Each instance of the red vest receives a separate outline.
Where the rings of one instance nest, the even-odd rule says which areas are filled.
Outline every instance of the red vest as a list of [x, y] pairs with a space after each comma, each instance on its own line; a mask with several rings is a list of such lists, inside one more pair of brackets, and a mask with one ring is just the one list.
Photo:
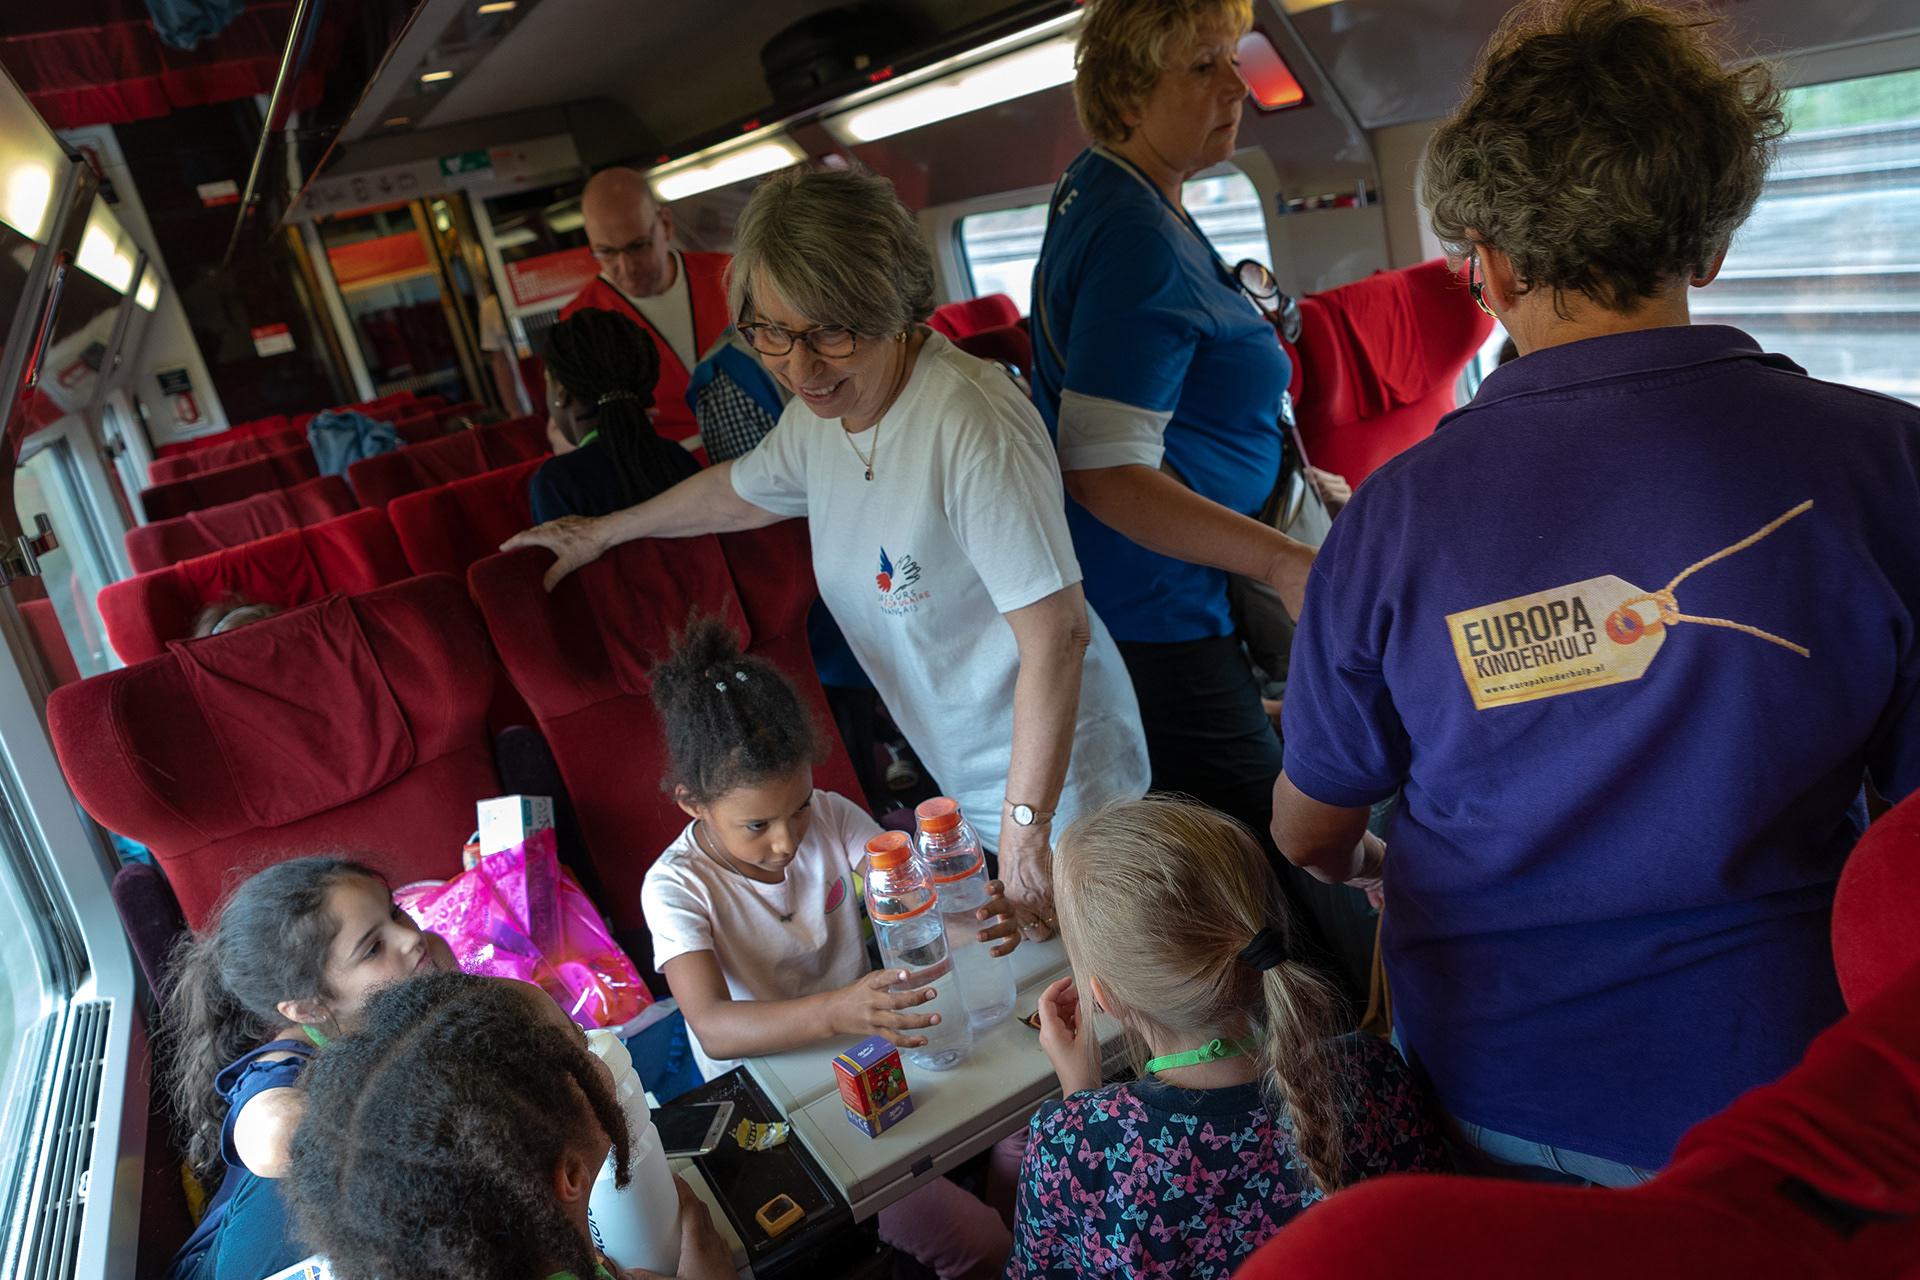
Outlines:
[[[587, 308], [609, 310], [629, 317], [651, 337], [659, 355], [660, 373], [654, 396], [656, 411], [655, 426], [660, 437], [678, 442], [696, 434], [698, 427], [686, 400], [690, 372], [670, 346], [622, 292], [601, 276], [588, 283], [561, 311], [561, 320]], [[678, 255], [686, 275], [697, 353], [704, 352], [716, 342], [731, 322], [727, 304], [724, 274], [731, 255], [687, 252]]]

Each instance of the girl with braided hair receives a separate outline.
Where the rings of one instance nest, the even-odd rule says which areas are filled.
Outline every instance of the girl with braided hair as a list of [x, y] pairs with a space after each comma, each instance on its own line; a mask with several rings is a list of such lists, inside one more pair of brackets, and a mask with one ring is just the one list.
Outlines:
[[[1415, 1093], [1409, 1069], [1388, 1044], [1369, 1035], [1340, 1036], [1339, 998], [1326, 980], [1300, 960], [1280, 883], [1250, 831], [1229, 816], [1187, 799], [1153, 796], [1099, 810], [1071, 825], [1056, 848], [1055, 887], [1061, 932], [1075, 975], [1053, 983], [1040, 998], [1041, 1043], [1061, 1080], [1063, 1099], [1043, 1105], [1030, 1124], [1007, 1280], [1120, 1273], [1222, 1278], [1302, 1210], [1342, 1186], [1376, 1174], [1446, 1168], [1438, 1127]], [[1146, 1053], [1140, 1080], [1102, 1087], [1097, 1044], [1090, 1032], [1089, 1005], [1119, 1020]]]
[[660, 361], [653, 343], [630, 319], [610, 311], [587, 308], [549, 328], [542, 347], [549, 414], [547, 434], [556, 456], [537, 469], [528, 492], [536, 523], [569, 515], [600, 516], [651, 498], [700, 470], [688, 450], [657, 435], [650, 418]]
[[310, 1251], [295, 1240], [279, 1190], [293, 1132], [305, 1106], [299, 1079], [320, 1044], [357, 1026], [371, 992], [417, 971], [454, 969], [452, 951], [438, 936], [423, 932], [395, 905], [385, 880], [367, 866], [341, 858], [308, 856], [267, 866], [240, 885], [218, 910], [209, 930], [183, 939], [172, 953], [159, 1026], [160, 1054], [173, 1111], [186, 1138], [185, 1156], [202, 1181], [219, 1185], [199, 1225], [170, 1265], [169, 1280], [258, 1280], [300, 1260]]
[[[294, 1139], [290, 1191], [301, 1230], [341, 1280], [639, 1280], [651, 1273], [619, 1270], [602, 1260], [593, 1245], [586, 1207], [595, 1179], [612, 1150], [619, 1182], [627, 1179], [630, 1135], [606, 1068], [587, 1049], [584, 1034], [544, 992], [531, 984], [455, 973], [427, 974], [383, 991], [368, 1004], [360, 1030], [331, 1044], [306, 1074], [307, 1114]], [[734, 1275], [731, 1257], [704, 1208], [680, 1182], [681, 1280], [716, 1280]]]
[[[708, 1079], [735, 1066], [740, 1058], [783, 1051], [834, 1037], [852, 1041], [877, 1035], [905, 1048], [917, 1046], [937, 1015], [916, 1013], [936, 989], [896, 990], [904, 971], [870, 972], [853, 878], [869, 840], [882, 830], [858, 804], [813, 785], [812, 769], [822, 753], [819, 735], [794, 689], [771, 663], [743, 653], [732, 630], [718, 618], [696, 616], [651, 681], [671, 760], [667, 786], [692, 821], [647, 871], [641, 898], [659, 969], [665, 976], [691, 1030], [696, 1059]], [[935, 1270], [943, 1279], [998, 1276], [1010, 1240], [1001, 1215], [945, 1179], [937, 1179], [879, 1215], [880, 1237]], [[1004, 955], [1020, 940], [998, 881], [980, 912], [980, 939]], [[1009, 1184], [1018, 1160], [1017, 1147], [997, 1161]]]

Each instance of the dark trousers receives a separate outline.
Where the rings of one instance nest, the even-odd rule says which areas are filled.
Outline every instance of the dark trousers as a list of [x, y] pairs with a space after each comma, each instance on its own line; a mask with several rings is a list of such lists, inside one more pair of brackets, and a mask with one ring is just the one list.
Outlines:
[[1249, 827], [1268, 853], [1304, 934], [1302, 952], [1335, 977], [1357, 1008], [1364, 1006], [1375, 930], [1374, 917], [1362, 893], [1346, 887], [1326, 885], [1288, 863], [1272, 845], [1272, 788], [1282, 768], [1282, 744], [1263, 708], [1253, 671], [1237, 638], [1228, 636], [1173, 643], [1122, 642], [1118, 645], [1139, 700], [1155, 790], [1182, 793], [1229, 814]]

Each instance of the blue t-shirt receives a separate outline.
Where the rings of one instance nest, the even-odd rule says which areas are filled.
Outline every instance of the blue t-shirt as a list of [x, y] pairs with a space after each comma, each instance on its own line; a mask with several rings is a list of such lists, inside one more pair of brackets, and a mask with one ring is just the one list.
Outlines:
[[[1034, 285], [1034, 399], [1057, 442], [1063, 471], [1168, 463], [1194, 491], [1239, 513], [1254, 514], [1275, 488], [1283, 455], [1279, 416], [1292, 369], [1271, 325], [1239, 289], [1197, 226], [1128, 161], [1097, 147], [1076, 158], [1056, 187]], [[1121, 641], [1180, 642], [1226, 635], [1232, 631], [1224, 572], [1150, 552], [1067, 499], [1068, 518], [1090, 605]]]
[[[241, 1111], [254, 1096], [274, 1088], [293, 1087], [316, 1050], [308, 1041], [275, 1040], [248, 1052], [217, 1074], [214, 1086], [229, 1104], [220, 1137], [225, 1168], [223, 1179], [197, 1227], [172, 1261], [168, 1274], [170, 1280], [217, 1280], [221, 1273], [221, 1238], [234, 1225], [229, 1221], [234, 1204], [244, 1202], [251, 1206], [242, 1229], [247, 1234], [244, 1251], [251, 1263], [258, 1262], [258, 1275], [270, 1274], [307, 1257], [312, 1251], [291, 1238], [289, 1218], [273, 1180], [259, 1178], [246, 1168], [235, 1148], [234, 1125]], [[285, 1052], [293, 1056], [262, 1061], [262, 1055]]]
[[1304, 794], [1332, 806], [1361, 807], [1406, 788], [1388, 846], [1384, 943], [1398, 1029], [1454, 1115], [1500, 1132], [1638, 1166], [1661, 1166], [1684, 1129], [1794, 1065], [1813, 1037], [1844, 1012], [1832, 965], [1828, 920], [1837, 877], [1863, 822], [1862, 774], [1891, 800], [1920, 784], [1920, 409], [1815, 379], [1732, 328], [1696, 325], [1600, 337], [1537, 352], [1501, 368], [1434, 435], [1376, 471], [1336, 521], [1311, 575], [1285, 703], [1285, 771]]

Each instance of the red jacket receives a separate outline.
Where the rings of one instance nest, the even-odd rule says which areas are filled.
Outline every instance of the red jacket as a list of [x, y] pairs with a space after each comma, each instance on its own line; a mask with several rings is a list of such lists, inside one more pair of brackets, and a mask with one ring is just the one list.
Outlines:
[[[645, 319], [620, 290], [602, 276], [595, 278], [561, 310], [563, 320], [586, 308], [609, 310], [629, 317], [651, 336], [659, 354], [660, 376], [654, 393], [657, 433], [664, 438], [678, 442], [694, 435], [698, 430], [695, 418], [685, 399], [690, 372], [666, 341]], [[731, 323], [723, 278], [730, 255], [686, 252], [678, 255], [686, 273], [695, 337], [696, 353], [707, 351]]]

